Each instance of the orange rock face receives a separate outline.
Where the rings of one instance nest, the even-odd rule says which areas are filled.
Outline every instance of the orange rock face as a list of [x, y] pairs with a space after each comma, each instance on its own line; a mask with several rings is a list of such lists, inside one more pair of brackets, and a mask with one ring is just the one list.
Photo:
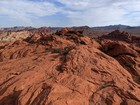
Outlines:
[[[135, 82], [140, 83], [139, 77], [140, 73], [140, 49], [139, 45], [140, 43], [139, 41], [140, 37], [136, 36], [129, 35], [127, 32], [122, 32], [121, 34], [121, 32], [117, 30], [118, 31], [115, 31], [106, 36], [105, 40], [103, 39], [101, 39], [101, 42], [102, 46], [101, 50], [107, 54], [113, 57], [117, 60], [118, 60], [121, 65], [128, 71], [130, 72]], [[115, 35], [117, 36], [121, 36], [122, 34], [123, 33], [127, 33], [127, 34], [124, 35], [130, 38], [128, 39], [132, 40], [129, 42], [127, 37], [126, 39], [128, 40], [123, 39], [125, 40], [120, 39], [119, 41], [119, 37], [116, 37], [115, 39]], [[113, 34], [114, 33], [116, 34]]]
[[124, 41], [131, 42], [132, 35], [128, 33], [123, 31], [122, 33], [120, 30], [116, 30], [112, 32], [107, 35], [102, 36], [103, 39], [109, 39], [116, 40], [120, 40]]
[[[111, 41], [108, 39], [97, 42], [94, 40], [82, 35], [82, 32], [67, 29], [63, 29], [55, 34], [49, 35], [43, 32], [34, 33], [23, 40], [18, 40], [14, 42], [4, 43], [0, 44], [0, 105], [128, 105], [140, 105], [140, 98], [139, 71], [139, 47], [135, 45], [136, 43], [132, 46], [127, 42]], [[126, 62], [132, 62], [132, 69], [122, 63]], [[136, 73], [132, 74], [134, 70]]]

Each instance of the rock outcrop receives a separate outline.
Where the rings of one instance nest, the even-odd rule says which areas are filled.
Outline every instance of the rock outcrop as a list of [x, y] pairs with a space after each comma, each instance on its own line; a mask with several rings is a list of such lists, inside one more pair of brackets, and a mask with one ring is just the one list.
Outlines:
[[[128, 71], [129, 71], [132, 76], [134, 81], [138, 83], [140, 83], [140, 59], [139, 61], [140, 57], [140, 50], [139, 43], [140, 45], [139, 38], [138, 36], [134, 36], [129, 34], [126, 32], [122, 32], [127, 34], [124, 35], [127, 37], [123, 38], [121, 37], [122, 33], [118, 30], [116, 31], [115, 31], [105, 36], [107, 37], [104, 40], [104, 36], [102, 37], [100, 42], [102, 46], [101, 50], [105, 53], [114, 58]], [[115, 36], [116, 34], [116, 38]], [[129, 38], [129, 42], [128, 40]]]
[[[122, 59], [125, 58], [126, 62], [130, 61], [137, 65], [139, 61], [139, 56], [138, 47], [133, 46], [134, 48], [127, 43], [110, 41], [108, 39], [98, 42], [88, 37], [83, 35], [81, 31], [75, 31], [68, 29], [64, 29], [53, 34], [49, 34], [40, 32], [34, 32], [25, 39], [18, 40], [14, 42], [10, 42], [5, 44], [1, 44], [0, 49], [0, 105], [140, 105], [140, 90], [139, 79], [134, 79], [133, 75], [136, 76], [136, 75], [129, 71], [128, 68], [121, 64]], [[137, 77], [140, 75], [137, 71]]]
[[124, 31], [116, 30], [112, 32], [107, 35], [103, 35], [102, 38], [105, 39], [119, 40], [130, 42], [131, 42], [131, 39], [132, 35]]

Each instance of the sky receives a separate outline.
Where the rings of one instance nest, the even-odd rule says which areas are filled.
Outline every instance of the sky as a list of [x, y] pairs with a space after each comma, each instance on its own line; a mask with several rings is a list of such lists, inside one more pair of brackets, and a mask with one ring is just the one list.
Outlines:
[[23, 26], [28, 26], [39, 27], [43, 26], [60, 27], [82, 26], [86, 26], [85, 25], [93, 27], [94, 26], [100, 26], [115, 25], [120, 24], [134, 26], [140, 26], [140, 0], [0, 0], [0, 27], [4, 27]]

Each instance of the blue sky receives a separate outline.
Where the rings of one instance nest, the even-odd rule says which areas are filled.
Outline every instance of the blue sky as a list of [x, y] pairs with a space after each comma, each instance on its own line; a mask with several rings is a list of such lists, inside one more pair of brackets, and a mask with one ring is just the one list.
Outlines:
[[71, 26], [81, 26], [85, 25], [92, 26], [101, 26], [118, 24], [122, 24], [127, 25], [136, 26], [140, 25], [140, 0], [0, 0], [0, 27], [22, 26], [32, 26], [36, 27], [45, 26], [60, 26], [64, 27]]

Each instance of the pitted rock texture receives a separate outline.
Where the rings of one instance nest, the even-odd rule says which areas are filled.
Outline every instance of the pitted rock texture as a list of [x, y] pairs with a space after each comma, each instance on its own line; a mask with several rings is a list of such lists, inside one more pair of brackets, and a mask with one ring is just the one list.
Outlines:
[[[139, 52], [131, 48], [126, 45], [119, 43], [121, 51], [120, 52], [115, 48], [108, 51], [108, 46], [107, 42], [102, 41], [102, 43], [99, 43], [94, 40], [82, 35], [82, 32], [65, 29], [51, 35], [38, 33], [34, 33], [30, 36], [23, 40], [18, 40], [14, 42], [3, 44], [1, 44], [0, 49], [0, 99], [0, 105], [140, 105], [140, 87], [139, 83], [134, 80], [131, 72], [119, 62], [118, 57], [124, 56], [128, 49], [129, 53], [125, 56], [128, 56], [128, 59], [133, 61], [133, 58], [137, 58], [139, 63]], [[115, 46], [117, 42], [108, 42], [111, 43]], [[117, 55], [112, 54], [117, 50]], [[131, 58], [131, 55], [135, 55]], [[121, 54], [121, 56], [118, 55]]]
[[[131, 36], [132, 41], [130, 42], [129, 42], [125, 40], [118, 40], [118, 38], [117, 37], [112, 40], [111, 38], [110, 40], [111, 34], [105, 36], [108, 36], [108, 38], [106, 37], [105, 39], [101, 39], [100, 42], [100, 43], [102, 47], [100, 47], [101, 51], [102, 51], [108, 55], [113, 57], [114, 58], [128, 71], [129, 71], [133, 78], [135, 82], [140, 83], [140, 48], [139, 46], [140, 44], [138, 35], [137, 37], [132, 35]], [[112, 34], [112, 38], [113, 37], [116, 35], [114, 34], [115, 35]], [[116, 31], [119, 32], [121, 31]], [[113, 33], [115, 32], [111, 32]], [[126, 33], [125, 31], [124, 33]]]
[[124, 41], [128, 43], [140, 43], [140, 36], [139, 35], [135, 36], [137, 35], [133, 35], [127, 32], [118, 30], [116, 30], [106, 35], [103, 35], [99, 38], [104, 39], [108, 39], [116, 41]]

